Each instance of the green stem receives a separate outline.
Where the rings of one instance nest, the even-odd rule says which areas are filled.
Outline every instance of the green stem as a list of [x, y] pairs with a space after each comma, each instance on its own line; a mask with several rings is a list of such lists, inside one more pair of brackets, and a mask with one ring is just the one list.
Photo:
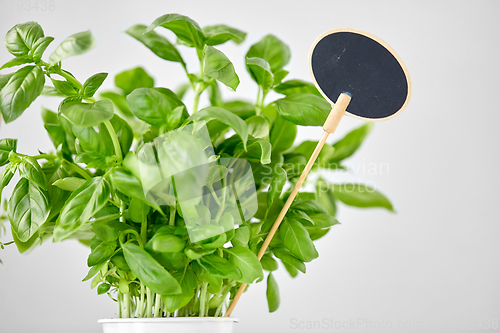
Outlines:
[[196, 113], [198, 109], [200, 94], [201, 96], [201, 91], [199, 91], [200, 89], [199, 90], [200, 85], [198, 84], [197, 84], [195, 89], [194, 92], [195, 93], [193, 105], [192, 112], [192, 114]]
[[209, 282], [203, 282], [200, 294], [200, 306], [199, 315], [200, 317], [204, 317], [205, 315], [207, 299], [208, 283]]
[[223, 182], [222, 195], [222, 203], [221, 203], [215, 219], [215, 221], [219, 221], [225, 208], [227, 192], [227, 187]]
[[221, 316], [222, 314], [222, 310], [225, 303], [225, 300], [230, 291], [232, 287], [232, 284], [227, 284], [229, 285], [224, 286], [220, 293], [220, 296], [222, 296], [222, 301], [220, 305], [217, 308], [214, 316], [217, 317]]
[[258, 91], [256, 101], [256, 115], [260, 115], [261, 111], [260, 105], [261, 93], [262, 90], [260, 84], [258, 87]]
[[117, 316], [118, 318], [122, 318], [122, 301], [123, 297], [122, 293], [118, 291], [117, 300]]
[[128, 294], [124, 294], [125, 301], [124, 308], [124, 318], [130, 318], [130, 293], [126, 293]]
[[161, 295], [157, 294], [155, 294], [155, 298], [154, 313], [154, 317], [157, 318], [161, 317]]
[[91, 179], [93, 177], [86, 172], [86, 171], [76, 164], [64, 160], [63, 165], [71, 169], [73, 171], [77, 173], [87, 180]]
[[217, 198], [217, 194], [214, 189], [212, 184], [209, 184], [208, 186], [212, 195], [212, 196], [216, 202], [217, 204], [217, 205], [221, 206], [221, 203], [218, 197]]
[[144, 313], [145, 295], [145, 287], [143, 283], [141, 281], [140, 286], [140, 299], [138, 309], [138, 316], [139, 318], [143, 318], [144, 317]]
[[48, 154], [40, 154], [32, 157], [37, 160], [40, 159], [53, 160], [57, 158], [56, 156]]
[[169, 225], [174, 226], [175, 224], [176, 207], [177, 206], [170, 206], [170, 210]]
[[145, 245], [147, 241], [147, 219], [144, 215], [141, 224], [141, 238], [143, 245]]
[[[200, 296], [200, 292], [201, 288], [200, 285], [198, 285], [195, 293], [195, 297], [193, 299], [193, 309], [195, 306], [197, 301], [198, 303]], [[199, 310], [199, 307], [198, 308]]]
[[122, 162], [122, 153], [119, 141], [116, 133], [110, 121], [108, 120], [104, 122], [104, 123], [109, 133], [112, 140], [115, 151], [115, 154], [117, 158], [117, 162], [120, 163]]
[[82, 84], [71, 75], [65, 72], [62, 69], [58, 71], [55, 73], [63, 77], [69, 82], [79, 89], [83, 88], [82, 87]]
[[124, 202], [120, 200], [119, 199], [120, 205], [120, 216], [119, 218], [120, 222], [125, 223], [126, 221], [124, 214], [125, 210], [126, 210], [126, 206]]
[[146, 314], [147, 318], [151, 318], [152, 317], [153, 305], [153, 294], [151, 290], [147, 287], [146, 288], [146, 292], [147, 296], [146, 301]]
[[0, 241], [0, 246], [3, 246], [1, 247], [6, 246], [7, 246], [12, 244], [16, 242], [13, 241], [10, 241], [6, 243], [1, 243]]

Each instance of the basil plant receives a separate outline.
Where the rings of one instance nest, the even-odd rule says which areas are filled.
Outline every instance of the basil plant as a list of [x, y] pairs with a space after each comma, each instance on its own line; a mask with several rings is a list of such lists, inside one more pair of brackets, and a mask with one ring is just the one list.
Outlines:
[[[269, 311], [277, 311], [280, 302], [278, 286], [273, 274], [280, 262], [292, 277], [306, 272], [306, 263], [319, 257], [314, 242], [327, 234], [338, 222], [335, 216], [338, 202], [357, 207], [382, 207], [392, 211], [391, 203], [380, 193], [361, 184], [332, 184], [318, 176], [314, 183], [316, 191], [299, 193], [261, 261], [256, 255], [317, 143], [306, 141], [294, 146], [298, 126], [322, 126], [332, 107], [311, 83], [295, 79], [287, 80], [290, 48], [274, 35], [267, 35], [248, 49], [244, 58], [248, 74], [236, 73], [233, 64], [217, 46], [227, 42], [242, 43], [247, 33], [225, 25], [201, 27], [190, 18], [177, 14], [166, 14], [149, 25], [134, 25], [125, 32], [163, 60], [179, 64], [186, 73], [186, 81], [175, 90], [156, 86], [154, 78], [139, 66], [114, 76], [115, 91], [98, 91], [109, 74], [96, 73], [81, 81], [63, 66], [63, 59], [88, 52], [97, 44], [90, 31], [76, 33], [63, 40], [47, 58], [44, 52], [53, 41], [36, 22], [19, 23], [7, 32], [4, 45], [14, 58], [0, 67], [0, 110], [3, 121], [8, 124], [20, 117], [39, 96], [50, 96], [62, 99], [57, 110], [41, 109], [44, 126], [54, 146], [53, 151], [30, 155], [18, 151], [16, 138], [0, 138], [0, 194], [17, 173], [12, 195], [4, 202], [0, 220], [10, 222], [13, 240], [0, 246], [14, 244], [22, 253], [51, 238], [55, 242], [75, 238], [90, 248], [87, 279], [99, 295], [106, 294], [117, 303], [117, 317], [222, 316], [239, 286], [266, 280]], [[359, 148], [372, 127], [368, 123], [354, 130], [334, 144], [325, 146], [312, 170], [344, 169], [343, 162]], [[259, 88], [255, 101], [223, 100], [220, 89], [237, 90], [241, 77], [253, 80]], [[181, 44], [196, 53], [200, 62], [190, 71], [176, 45]], [[175, 45], [157, 32], [162, 28], [172, 31], [177, 38]], [[203, 94], [210, 106], [199, 109], [199, 102]], [[271, 101], [266, 98], [272, 90], [281, 98]], [[155, 181], [155, 173], [164, 177]]]

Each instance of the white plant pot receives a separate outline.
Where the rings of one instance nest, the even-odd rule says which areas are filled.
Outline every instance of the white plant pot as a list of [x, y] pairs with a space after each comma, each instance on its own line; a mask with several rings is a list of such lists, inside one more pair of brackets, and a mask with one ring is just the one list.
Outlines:
[[102, 319], [97, 322], [103, 324], [103, 333], [191, 333], [233, 333], [234, 326], [238, 321], [238, 319], [221, 317], [177, 317], [175, 318], [134, 318], [112, 319]]

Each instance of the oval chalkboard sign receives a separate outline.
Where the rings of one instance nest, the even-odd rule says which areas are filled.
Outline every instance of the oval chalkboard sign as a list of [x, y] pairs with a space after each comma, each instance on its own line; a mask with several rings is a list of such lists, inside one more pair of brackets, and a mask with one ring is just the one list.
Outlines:
[[387, 119], [394, 116], [405, 108], [409, 101], [411, 93], [411, 84], [407, 69], [399, 57], [390, 46], [376, 37], [367, 33], [351, 29], [337, 29], [327, 32], [319, 37], [312, 47], [309, 56], [311, 72], [316, 85], [325, 98], [332, 102], [337, 100], [339, 95], [346, 92], [350, 94], [352, 99], [347, 109], [346, 113], [358, 118], [373, 121]]

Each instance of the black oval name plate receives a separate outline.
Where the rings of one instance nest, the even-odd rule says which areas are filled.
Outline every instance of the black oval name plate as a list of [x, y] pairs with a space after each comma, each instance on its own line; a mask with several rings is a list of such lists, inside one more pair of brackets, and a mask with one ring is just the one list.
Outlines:
[[403, 110], [408, 104], [411, 93], [411, 84], [407, 69], [399, 57], [390, 46], [378, 38], [367, 33], [350, 29], [336, 29], [323, 34], [314, 44], [309, 55], [312, 76], [317, 87], [326, 99], [332, 102], [336, 101], [339, 95], [346, 92], [350, 94], [352, 99], [347, 109], [346, 113], [358, 118], [373, 121], [391, 118]]

